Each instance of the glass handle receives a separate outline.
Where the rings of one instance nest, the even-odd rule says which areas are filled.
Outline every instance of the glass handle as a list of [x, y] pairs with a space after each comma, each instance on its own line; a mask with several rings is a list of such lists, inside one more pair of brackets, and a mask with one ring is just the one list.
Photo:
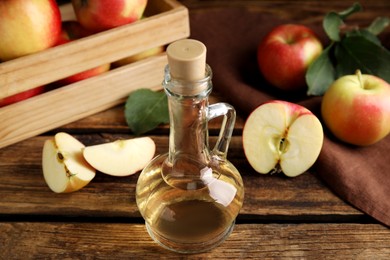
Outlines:
[[236, 112], [234, 108], [230, 104], [224, 103], [217, 103], [208, 106], [208, 113], [207, 117], [208, 121], [215, 118], [220, 116], [224, 116], [219, 135], [218, 139], [212, 151], [213, 154], [218, 156], [222, 159], [226, 159], [228, 148], [231, 138], [233, 131], [236, 118]]

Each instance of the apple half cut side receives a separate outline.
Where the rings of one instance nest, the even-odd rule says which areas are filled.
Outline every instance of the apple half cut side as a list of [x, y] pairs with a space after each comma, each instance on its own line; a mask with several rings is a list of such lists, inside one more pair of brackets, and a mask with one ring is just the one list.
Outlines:
[[55, 135], [53, 139], [46, 140], [44, 144], [42, 158], [42, 166], [44, 178], [47, 184], [52, 191], [58, 193], [66, 193], [76, 191], [87, 185], [95, 176], [95, 170], [86, 161], [83, 156], [82, 152], [85, 146], [72, 136], [66, 133], [60, 132]]
[[305, 172], [314, 164], [318, 157], [322, 148], [324, 135], [322, 125], [316, 116], [310, 111], [304, 107], [296, 104], [285, 101], [274, 100], [263, 104], [256, 108], [249, 116], [244, 126], [243, 133], [243, 146], [246, 158], [252, 167], [258, 172], [264, 174], [282, 171], [286, 176], [293, 177], [297, 176]]
[[143, 169], [150, 161], [154, 156], [156, 148], [154, 141], [149, 137], [139, 137], [141, 138], [136, 138], [124, 140], [117, 140], [113, 142], [95, 145], [86, 147], [83, 152], [84, 157], [89, 164], [97, 170], [103, 173], [114, 176], [126, 176], [131, 175]]

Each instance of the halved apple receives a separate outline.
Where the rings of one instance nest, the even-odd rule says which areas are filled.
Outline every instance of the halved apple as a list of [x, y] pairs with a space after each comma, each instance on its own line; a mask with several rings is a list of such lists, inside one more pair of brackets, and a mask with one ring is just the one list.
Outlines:
[[114, 176], [127, 176], [135, 173], [145, 167], [154, 156], [156, 147], [154, 141], [148, 137], [137, 138], [124, 140], [117, 140], [113, 142], [86, 147], [83, 152], [84, 157], [88, 163], [98, 171]]
[[44, 178], [47, 184], [51, 190], [57, 193], [64, 193], [76, 191], [82, 188], [90, 182], [95, 177], [95, 170], [86, 161], [83, 156], [82, 151], [85, 146], [79, 141], [67, 133], [60, 132], [55, 135], [53, 139], [46, 140], [44, 144], [42, 158], [42, 166]]
[[281, 172], [290, 177], [294, 177], [303, 173], [309, 169], [316, 161], [322, 148], [324, 135], [322, 126], [319, 120], [311, 111], [300, 105], [284, 101], [275, 100], [263, 104], [256, 108], [249, 116], [245, 124], [243, 131], [243, 146], [247, 160], [254, 169], [258, 172], [264, 174], [271, 172]]

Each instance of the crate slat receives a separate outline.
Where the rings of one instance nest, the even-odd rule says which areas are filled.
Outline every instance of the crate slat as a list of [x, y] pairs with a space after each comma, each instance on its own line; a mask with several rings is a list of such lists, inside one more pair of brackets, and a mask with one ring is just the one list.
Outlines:
[[25, 101], [13, 104], [0, 109], [0, 148], [31, 137], [60, 126], [104, 110], [124, 102], [124, 98], [132, 91], [141, 88], [148, 88], [154, 90], [161, 89], [161, 84], [163, 77], [163, 71], [167, 61], [165, 53], [164, 54], [137, 62], [79, 82], [36, 96]]

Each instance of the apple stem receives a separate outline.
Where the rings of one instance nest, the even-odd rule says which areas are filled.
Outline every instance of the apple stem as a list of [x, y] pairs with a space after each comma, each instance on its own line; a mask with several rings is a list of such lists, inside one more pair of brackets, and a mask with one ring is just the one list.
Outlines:
[[356, 70], [356, 74], [358, 78], [358, 80], [362, 89], [366, 88], [364, 87], [364, 83], [362, 75], [360, 70], [358, 70], [360, 69]]

